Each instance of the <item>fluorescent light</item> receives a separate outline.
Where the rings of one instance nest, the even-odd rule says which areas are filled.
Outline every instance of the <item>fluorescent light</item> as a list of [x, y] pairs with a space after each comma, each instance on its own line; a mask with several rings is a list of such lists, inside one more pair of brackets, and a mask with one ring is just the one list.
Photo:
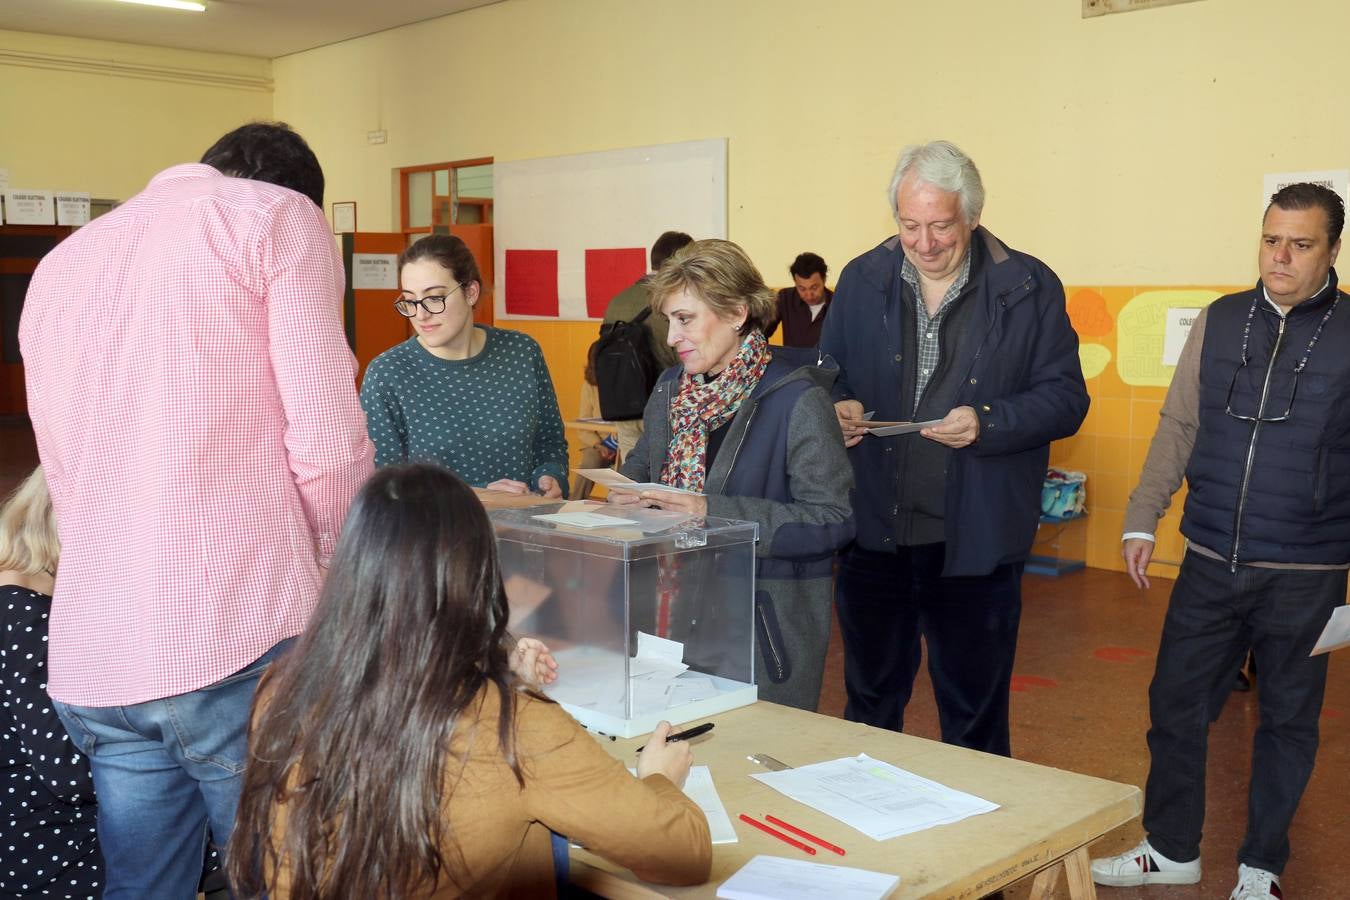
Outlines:
[[122, 2], [181, 10], [201, 12], [206, 10], [205, 2], [197, 2], [197, 0], [119, 0]]

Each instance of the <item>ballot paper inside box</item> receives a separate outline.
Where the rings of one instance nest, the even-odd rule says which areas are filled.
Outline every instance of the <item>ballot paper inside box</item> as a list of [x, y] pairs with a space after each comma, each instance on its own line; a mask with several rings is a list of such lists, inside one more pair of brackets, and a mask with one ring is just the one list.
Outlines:
[[[754, 551], [758, 527], [755, 523], [678, 514], [659, 510], [588, 504], [590, 512], [572, 525], [552, 507], [491, 510], [514, 635], [538, 637], [550, 646], [559, 663], [559, 678], [545, 691], [589, 729], [627, 738], [648, 732], [663, 718], [678, 724], [753, 702], [757, 696], [754, 680]], [[595, 516], [612, 517], [614, 526], [597, 525]]]

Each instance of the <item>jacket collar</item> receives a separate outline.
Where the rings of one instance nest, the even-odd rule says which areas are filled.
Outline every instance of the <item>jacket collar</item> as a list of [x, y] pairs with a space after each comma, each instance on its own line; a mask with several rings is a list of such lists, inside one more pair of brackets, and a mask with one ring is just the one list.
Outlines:
[[1333, 266], [1329, 271], [1327, 281], [1321, 289], [1311, 297], [1295, 306], [1286, 313], [1281, 313], [1274, 308], [1274, 304], [1265, 289], [1264, 283], [1258, 280], [1256, 287], [1257, 295], [1263, 299], [1259, 306], [1273, 315], [1280, 315], [1284, 317], [1300, 316], [1315, 312], [1319, 314], [1323, 313], [1325, 305], [1337, 294], [1339, 290], [1337, 274]]
[[[1030, 268], [999, 239], [983, 226], [978, 226], [972, 235], [971, 252], [976, 255], [972, 260], [971, 282], [982, 278], [987, 281], [990, 297], [996, 297], [1012, 292], [1029, 283], [1033, 275]], [[903, 256], [898, 234], [890, 237], [864, 257], [861, 274], [878, 290], [889, 293], [898, 279]]]

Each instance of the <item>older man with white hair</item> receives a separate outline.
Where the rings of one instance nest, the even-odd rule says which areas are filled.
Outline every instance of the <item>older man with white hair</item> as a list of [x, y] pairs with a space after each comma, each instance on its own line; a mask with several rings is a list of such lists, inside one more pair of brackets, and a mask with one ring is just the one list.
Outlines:
[[[1039, 260], [1008, 247], [979, 224], [985, 193], [976, 165], [953, 143], [938, 141], [903, 150], [887, 192], [900, 231], [844, 267], [819, 347], [841, 366], [835, 389], [836, 408], [855, 471], [856, 543], [841, 560], [836, 599], [846, 656], [847, 719], [900, 731], [925, 640], [944, 742], [1009, 756], [1008, 696], [1021, 611], [1020, 579], [1036, 530], [1050, 441], [1076, 433], [1090, 405], [1059, 277]], [[916, 433], [882, 437], [866, 432], [863, 420], [868, 411], [876, 421], [941, 421]]]

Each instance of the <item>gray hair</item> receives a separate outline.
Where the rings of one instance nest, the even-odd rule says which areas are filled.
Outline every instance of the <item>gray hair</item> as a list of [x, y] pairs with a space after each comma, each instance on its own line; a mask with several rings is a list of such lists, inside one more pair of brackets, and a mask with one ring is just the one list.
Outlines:
[[940, 140], [922, 144], [909, 145], [902, 150], [888, 188], [888, 200], [894, 216], [898, 222], [898, 190], [902, 180], [912, 171], [918, 179], [946, 192], [959, 194], [962, 208], [968, 222], [974, 223], [981, 214], [985, 197], [982, 181], [978, 170], [973, 161], [960, 148], [948, 141]]

